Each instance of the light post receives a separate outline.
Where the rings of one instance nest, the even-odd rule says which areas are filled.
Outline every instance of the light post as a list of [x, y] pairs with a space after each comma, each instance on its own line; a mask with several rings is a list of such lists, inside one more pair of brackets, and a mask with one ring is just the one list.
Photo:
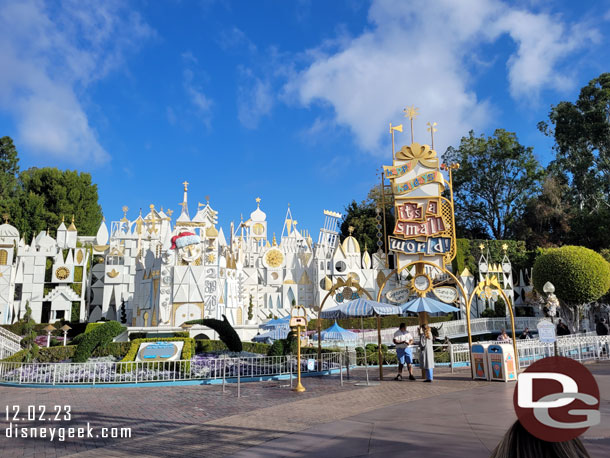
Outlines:
[[56, 330], [55, 327], [50, 324], [43, 329], [47, 332], [47, 343], [46, 348], [50, 347], [51, 332], [55, 331]]
[[67, 336], [68, 331], [71, 330], [71, 327], [66, 324], [59, 329], [62, 330], [64, 334], [63, 346], [66, 346]]

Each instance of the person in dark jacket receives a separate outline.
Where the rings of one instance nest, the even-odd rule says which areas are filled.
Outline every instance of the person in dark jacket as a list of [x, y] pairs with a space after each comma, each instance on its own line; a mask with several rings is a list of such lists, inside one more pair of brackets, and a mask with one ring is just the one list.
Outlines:
[[596, 334], [599, 336], [604, 336], [609, 334], [608, 324], [607, 326], [605, 318], [601, 318], [597, 324], [596, 327]]

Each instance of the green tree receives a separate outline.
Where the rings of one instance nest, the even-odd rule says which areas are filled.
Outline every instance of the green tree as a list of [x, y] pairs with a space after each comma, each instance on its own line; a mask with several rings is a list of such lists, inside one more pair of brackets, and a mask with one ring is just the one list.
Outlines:
[[10, 136], [0, 137], [0, 214], [7, 213], [11, 214], [14, 208], [14, 203], [18, 188], [18, 182], [17, 178], [19, 173], [18, 156], [17, 151]]
[[252, 320], [253, 318], [253, 302], [252, 295], [249, 295], [249, 302], [247, 316], [248, 320]]
[[545, 177], [540, 194], [530, 199], [527, 203], [521, 219], [515, 221], [513, 232], [526, 241], [527, 249], [534, 249], [538, 247], [551, 247], [561, 245], [568, 240], [572, 215], [572, 210], [569, 202], [561, 198], [566, 192], [566, 186], [557, 176], [550, 174]]
[[21, 345], [26, 351], [23, 361], [27, 363], [33, 361], [38, 356], [39, 348], [35, 341], [37, 334], [35, 330], [35, 323], [31, 316], [31, 309], [28, 301], [26, 304], [26, 310], [23, 320], [23, 336], [21, 341]]
[[[354, 228], [353, 235], [358, 242], [362, 251], [366, 248], [371, 253], [376, 252], [378, 248], [377, 243], [378, 239], [377, 234], [379, 230], [383, 235], [383, 213], [380, 211], [381, 220], [377, 221], [377, 208], [383, 208], [382, 199], [385, 205], [387, 235], [391, 235], [394, 229], [395, 222], [393, 197], [390, 191], [386, 190], [383, 199], [381, 192], [381, 186], [379, 185], [372, 188], [369, 192], [366, 199], [359, 203], [354, 200], [345, 208], [345, 213], [340, 226], [341, 236], [341, 241], [350, 235], [349, 228], [350, 226]], [[382, 243], [386, 243], [383, 236], [381, 237]], [[381, 229], [377, 228], [378, 223], [382, 225]], [[380, 248], [384, 250], [383, 244]]]
[[543, 172], [530, 147], [525, 147], [519, 143], [516, 134], [498, 128], [491, 137], [476, 137], [472, 130], [467, 137], [463, 137], [458, 148], [449, 147], [444, 156], [444, 161], [448, 163], [459, 162], [460, 168], [453, 176], [453, 181], [456, 216], [456, 225], [471, 236], [482, 231], [496, 239], [507, 239], [511, 237], [514, 224], [520, 219], [525, 209], [528, 198], [537, 193]]
[[573, 246], [565, 246], [558, 248], [552, 248], [545, 250], [535, 261], [532, 274], [535, 289], [539, 294], [543, 294], [543, 286], [547, 281], [552, 283], [555, 287], [555, 294], [562, 304], [560, 308], [560, 313], [573, 328], [578, 329], [578, 324], [584, 305], [596, 301], [610, 289], [610, 264], [598, 253], [585, 247]]
[[549, 115], [550, 127], [548, 122], [541, 122], [537, 125], [543, 133], [554, 138], [556, 157], [550, 166], [571, 188], [566, 194], [579, 210], [594, 210], [610, 206], [610, 73], [605, 73], [589, 82], [589, 84], [581, 89], [578, 99], [575, 103], [564, 101], [552, 107]]
[[55, 168], [31, 168], [21, 173], [19, 179], [21, 191], [18, 196], [18, 205], [12, 219], [15, 225], [27, 240], [40, 231], [49, 228], [54, 229], [58, 227], [63, 217], [69, 220], [74, 215], [75, 223], [80, 235], [92, 235], [96, 233], [102, 219], [102, 212], [98, 200], [97, 185], [93, 184], [90, 174], [67, 170], [61, 171]]

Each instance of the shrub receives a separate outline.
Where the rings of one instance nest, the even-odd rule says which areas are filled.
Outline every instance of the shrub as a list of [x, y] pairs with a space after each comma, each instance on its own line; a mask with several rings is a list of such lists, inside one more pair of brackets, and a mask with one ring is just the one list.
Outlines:
[[267, 356], [283, 356], [284, 354], [284, 339], [280, 339], [273, 342], [268, 351]]
[[106, 323], [101, 322], [97, 322], [95, 323], [87, 323], [84, 333], [89, 333], [91, 332], [98, 327], [103, 325]]
[[146, 338], [147, 333], [143, 332], [135, 332], [129, 334], [129, 340], [141, 339]]
[[555, 294], [561, 300], [569, 304], [583, 304], [595, 301], [605, 294], [610, 288], [610, 264], [599, 254], [585, 247], [571, 246], [564, 246], [559, 248], [552, 248], [545, 250], [536, 260], [533, 270], [533, 280], [536, 291], [543, 294], [543, 285], [549, 280], [556, 288]]
[[218, 333], [219, 337], [226, 345], [230, 351], [237, 352], [241, 352], [243, 348], [241, 340], [237, 333], [228, 321], [225, 315], [222, 314], [223, 320], [209, 319], [195, 320], [187, 321], [186, 324], [200, 324], [209, 327]]
[[73, 362], [86, 362], [92, 354], [96, 347], [106, 347], [112, 340], [115, 337], [123, 332], [125, 328], [115, 321], [109, 321], [98, 326], [89, 332], [85, 331], [84, 337], [80, 339], [76, 351], [74, 355]]

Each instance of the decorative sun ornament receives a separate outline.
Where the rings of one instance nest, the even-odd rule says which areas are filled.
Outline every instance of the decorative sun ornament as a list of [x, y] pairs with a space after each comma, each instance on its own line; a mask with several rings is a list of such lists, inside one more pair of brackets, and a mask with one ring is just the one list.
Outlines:
[[265, 260], [268, 266], [274, 268], [280, 267], [284, 260], [284, 255], [280, 250], [276, 249], [270, 249], [265, 256]]
[[58, 267], [60, 268], [56, 269], [55, 275], [57, 279], [62, 280], [64, 280], [68, 278], [70, 274], [70, 270], [66, 267]]

